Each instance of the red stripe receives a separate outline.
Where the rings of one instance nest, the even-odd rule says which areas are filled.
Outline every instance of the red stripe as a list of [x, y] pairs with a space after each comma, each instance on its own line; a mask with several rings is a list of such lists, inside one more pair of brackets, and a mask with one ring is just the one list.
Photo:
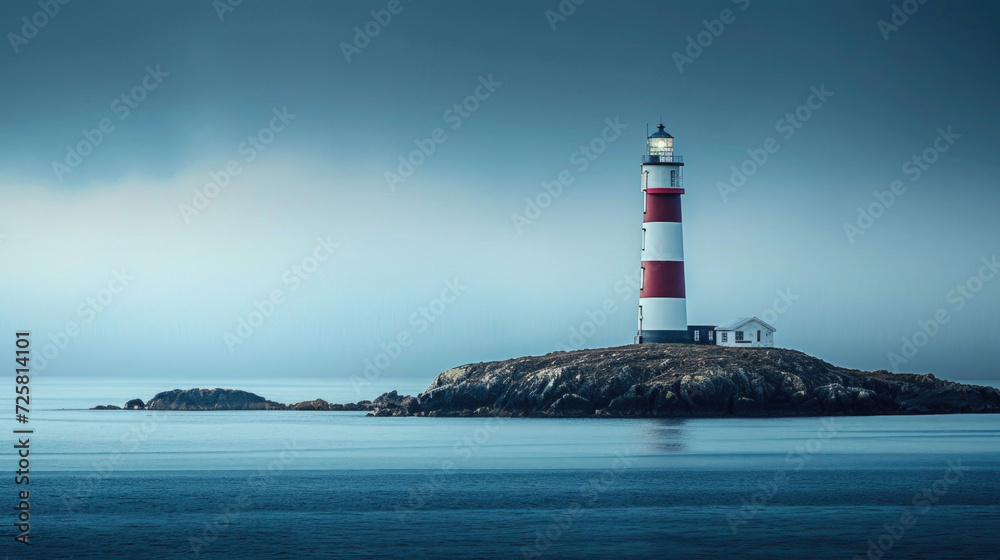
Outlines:
[[684, 189], [678, 188], [648, 188], [645, 192], [656, 194], [685, 194]]
[[643, 273], [643, 284], [640, 293], [640, 297], [658, 297], [685, 298], [685, 286], [683, 261], [642, 261]]
[[654, 194], [647, 191], [644, 196], [646, 197], [646, 205], [643, 222], [682, 222], [681, 213], [681, 198], [679, 194]]

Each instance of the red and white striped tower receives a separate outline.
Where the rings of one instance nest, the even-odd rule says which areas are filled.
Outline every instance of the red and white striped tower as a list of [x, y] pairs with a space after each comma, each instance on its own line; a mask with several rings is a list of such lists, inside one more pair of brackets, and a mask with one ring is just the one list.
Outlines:
[[664, 125], [660, 124], [657, 131], [647, 138], [647, 150], [642, 159], [641, 176], [644, 203], [641, 262], [642, 272], [640, 284], [638, 343], [689, 343], [689, 337], [686, 311], [681, 204], [681, 196], [684, 192], [682, 180], [683, 158], [673, 154], [673, 137], [664, 130]]

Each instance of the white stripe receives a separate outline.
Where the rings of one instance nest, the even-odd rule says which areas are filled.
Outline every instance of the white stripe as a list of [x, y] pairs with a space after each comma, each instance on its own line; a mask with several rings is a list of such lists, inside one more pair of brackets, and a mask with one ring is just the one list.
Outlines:
[[687, 330], [686, 302], [685, 298], [640, 298], [639, 303], [641, 307], [642, 325], [642, 330]]
[[[659, 165], [643, 165], [643, 171], [649, 171], [646, 180], [646, 188], [681, 188], [679, 179], [676, 178], [680, 173], [679, 166]], [[675, 176], [675, 183], [671, 184], [670, 179], [670, 171], [676, 171]]]
[[684, 261], [682, 224], [678, 222], [649, 222], [643, 224], [644, 234], [644, 242], [641, 257], [641, 261]]

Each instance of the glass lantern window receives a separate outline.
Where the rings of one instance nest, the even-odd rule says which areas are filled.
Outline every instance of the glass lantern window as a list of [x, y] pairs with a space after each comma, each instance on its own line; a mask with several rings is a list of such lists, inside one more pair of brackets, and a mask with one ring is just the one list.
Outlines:
[[649, 138], [649, 155], [667, 155], [673, 152], [673, 138]]

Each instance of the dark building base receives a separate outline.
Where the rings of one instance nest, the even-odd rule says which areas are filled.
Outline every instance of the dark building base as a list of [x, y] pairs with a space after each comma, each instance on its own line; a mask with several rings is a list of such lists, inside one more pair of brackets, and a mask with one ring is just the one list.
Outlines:
[[672, 331], [660, 330], [654, 331], [648, 330], [644, 330], [639, 333], [637, 343], [691, 343], [691, 337], [688, 330], [680, 330]]
[[716, 343], [714, 329], [717, 327], [714, 325], [689, 325], [688, 330], [691, 344], [696, 344], [715, 345]]

